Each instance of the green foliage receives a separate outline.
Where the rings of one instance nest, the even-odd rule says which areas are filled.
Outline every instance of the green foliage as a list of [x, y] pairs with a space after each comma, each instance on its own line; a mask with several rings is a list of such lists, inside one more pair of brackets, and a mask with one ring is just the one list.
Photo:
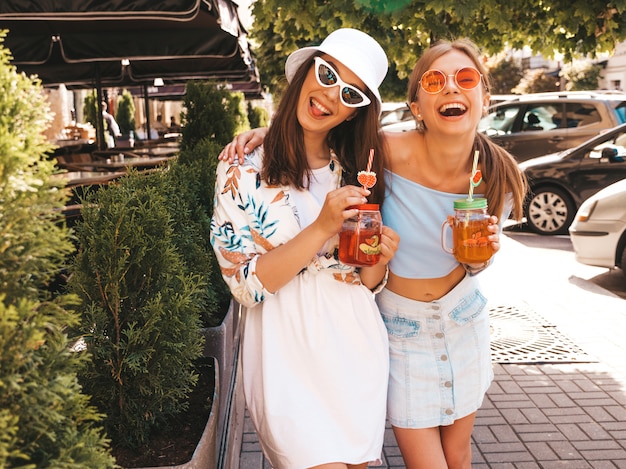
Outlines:
[[205, 295], [206, 304], [205, 313], [202, 319], [208, 326], [219, 325], [231, 299], [231, 294], [221, 275], [220, 269], [209, 241], [210, 237], [210, 222], [213, 210], [215, 178], [219, 152], [237, 133], [250, 128], [243, 93], [230, 93], [218, 84], [211, 82], [188, 82], [183, 104], [184, 111], [181, 117], [183, 123], [181, 149], [177, 163], [171, 170], [171, 187], [173, 192], [184, 195], [187, 210], [176, 209], [172, 211], [177, 227], [185, 226], [187, 230], [194, 230], [180, 239], [179, 248], [185, 254], [186, 262], [193, 271], [202, 273], [209, 287]]
[[213, 82], [199, 82], [189, 81], [186, 86], [186, 91], [183, 101], [185, 111], [182, 116], [184, 130], [181, 143], [181, 150], [193, 148], [201, 139], [208, 138], [220, 146], [224, 146], [231, 141], [236, 134], [244, 130], [249, 129], [249, 125], [244, 103], [244, 95], [240, 93], [231, 93], [222, 86]]
[[250, 128], [268, 127], [269, 121], [269, 115], [267, 111], [263, 108], [259, 107], [252, 107], [251, 103], [248, 103], [247, 112]]
[[590, 90], [596, 90], [598, 87], [598, 82], [603, 70], [602, 64], [577, 63], [563, 66], [561, 72], [561, 77], [566, 80], [565, 90], [579, 91]]
[[70, 351], [66, 328], [79, 320], [71, 310], [72, 296], [52, 296], [50, 284], [63, 268], [67, 256], [73, 249], [69, 233], [59, 218], [59, 213], [67, 198], [67, 192], [53, 184], [54, 162], [47, 159], [50, 148], [42, 134], [50, 120], [50, 113], [39, 83], [17, 72], [9, 61], [9, 53], [0, 43], [0, 214], [0, 352], [0, 467], [18, 467], [38, 469], [78, 468], [110, 468], [115, 466], [98, 421], [102, 418], [89, 403], [89, 397], [82, 393], [76, 373], [83, 360], [82, 354]]
[[124, 90], [118, 100], [117, 106], [116, 121], [120, 128], [121, 133], [126, 136], [130, 135], [130, 132], [135, 130], [135, 121], [134, 116], [135, 112], [135, 108], [132, 95], [128, 90]]
[[179, 194], [185, 202], [185, 209], [173, 207], [172, 214], [176, 227], [184, 227], [187, 232], [186, 236], [181, 236], [177, 245], [185, 257], [185, 261], [191, 270], [202, 275], [208, 286], [204, 298], [206, 302], [205, 311], [202, 320], [208, 326], [214, 326], [221, 323], [231, 298], [230, 290], [222, 278], [220, 268], [210, 243], [210, 222], [213, 212], [215, 178], [218, 161], [217, 156], [225, 144], [229, 143], [237, 132], [249, 128], [248, 116], [245, 111], [243, 95], [239, 93], [231, 93], [214, 83], [188, 82], [184, 99], [184, 111], [180, 117], [183, 122], [181, 150], [176, 163], [170, 170], [170, 189], [173, 193], [167, 197], [173, 205], [175, 198], [174, 194]]
[[107, 414], [105, 427], [116, 444], [135, 447], [149, 441], [151, 434], [166, 425], [169, 418], [187, 407], [187, 396], [198, 379], [193, 367], [202, 353], [201, 325], [218, 325], [223, 318], [232, 297], [222, 277], [209, 240], [217, 155], [225, 142], [229, 142], [247, 121], [244, 111], [243, 95], [229, 93], [212, 84], [189, 83], [185, 107], [182, 150], [168, 170], [145, 174], [133, 172], [116, 183], [87, 194], [83, 202], [82, 219], [75, 227], [79, 249], [73, 264], [69, 289], [79, 297], [82, 319], [78, 328], [92, 357], [80, 378], [100, 411]]
[[491, 94], [511, 94], [512, 90], [519, 84], [524, 75], [523, 70], [510, 59], [504, 59], [499, 61], [489, 69], [489, 74], [491, 78], [492, 87]]
[[72, 323], [76, 317], [66, 313], [60, 306], [48, 303], [40, 303], [23, 299], [11, 303], [3, 296], [0, 303], [0, 348], [3, 352], [0, 376], [0, 461], [0, 467], [59, 468], [77, 469], [114, 467], [114, 462], [109, 452], [101, 429], [94, 424], [103, 418], [89, 403], [89, 397], [82, 393], [76, 373], [84, 359], [84, 354], [70, 351], [70, 345], [63, 329], [63, 322]]
[[202, 354], [202, 337], [199, 332], [203, 285], [201, 277], [187, 272], [182, 256], [176, 247], [174, 226], [166, 193], [162, 190], [168, 173], [163, 172], [150, 175], [131, 174], [116, 184], [88, 195], [82, 213], [84, 219], [75, 226], [80, 248], [76, 258], [69, 286], [80, 298], [82, 315], [80, 331], [93, 358], [82, 378], [85, 388], [92, 394], [94, 403], [107, 415], [105, 427], [116, 444], [137, 446], [148, 441], [152, 432], [166, 423], [168, 418], [186, 408], [188, 395], [197, 381], [193, 363]]
[[97, 98], [96, 91], [92, 90], [91, 92], [85, 95], [83, 102], [83, 114], [85, 122], [90, 123], [95, 128], [97, 128]]
[[219, 267], [210, 243], [210, 221], [212, 215], [216, 165], [218, 161], [217, 156], [222, 147], [204, 138], [192, 149], [182, 151], [176, 163], [172, 164], [163, 182], [161, 189], [166, 196], [174, 228], [174, 242], [184, 261], [185, 271], [200, 276], [204, 287], [201, 293], [201, 320], [204, 326], [215, 326], [220, 324], [228, 307], [231, 297], [230, 292], [221, 275]]
[[[288, 54], [300, 47], [318, 43], [332, 31], [341, 27], [355, 27], [369, 33], [380, 42], [387, 53], [391, 64], [390, 74], [404, 80], [424, 49], [434, 40], [469, 37], [487, 53], [498, 53], [506, 46], [519, 49], [528, 45], [536, 53], [552, 58], [556, 52], [562, 53], [567, 61], [583, 55], [613, 50], [616, 43], [626, 39], [626, 3], [595, 0], [437, 0], [430, 1], [414, 0], [348, 0], [330, 5], [326, 0], [300, 0], [289, 2], [282, 0], [256, 0], [253, 5], [254, 22], [251, 29], [251, 40], [263, 46], [256, 48], [258, 66], [263, 84], [274, 94], [279, 94], [284, 84], [284, 64]], [[385, 101], [393, 101], [384, 83], [382, 94]]]

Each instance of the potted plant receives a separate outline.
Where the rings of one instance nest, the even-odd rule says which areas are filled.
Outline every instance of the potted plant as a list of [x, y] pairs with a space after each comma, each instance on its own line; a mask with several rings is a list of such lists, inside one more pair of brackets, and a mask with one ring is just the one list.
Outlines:
[[161, 189], [164, 172], [144, 176], [133, 173], [114, 184], [93, 193], [83, 202], [82, 218], [75, 227], [79, 247], [71, 271], [69, 289], [80, 298], [81, 322], [78, 329], [92, 358], [81, 374], [82, 385], [92, 396], [92, 402], [106, 415], [105, 430], [116, 446], [137, 448], [147, 443], [151, 434], [166, 425], [168, 418], [182, 411], [187, 406], [187, 397], [199, 378], [194, 363], [202, 354], [202, 338], [199, 333], [203, 283], [201, 277], [188, 271], [174, 243], [175, 236], [166, 195]]
[[[216, 132], [208, 132], [212, 139], [194, 137], [190, 132], [207, 132], [205, 125], [196, 125], [198, 119], [205, 116], [206, 106], [201, 106], [201, 96], [217, 98], [223, 113], [231, 112], [222, 103], [231, 95], [212, 84], [196, 85], [192, 87], [181, 152], [167, 170], [146, 174], [131, 172], [113, 184], [87, 195], [83, 201], [82, 219], [75, 227], [78, 251], [73, 263], [69, 287], [80, 299], [81, 322], [79, 331], [92, 359], [82, 375], [82, 381], [100, 410], [107, 415], [104, 425], [116, 448], [126, 446], [135, 451], [146, 451], [146, 443], [155, 435], [160, 434], [185, 407], [198, 379], [198, 365], [206, 355], [216, 358], [216, 384], [212, 411], [214, 429], [210, 429], [210, 420], [205, 433], [213, 433], [213, 441], [208, 444], [216, 461], [226, 438], [223, 433], [231, 427], [226, 421], [236, 377], [237, 309], [222, 278], [209, 241], [209, 230], [212, 211], [217, 155], [223, 144], [216, 141]], [[231, 139], [238, 128], [235, 123], [230, 129], [222, 138]], [[240, 404], [236, 413], [243, 423], [243, 408]], [[238, 110], [242, 100], [231, 99]], [[228, 119], [212, 117], [222, 125]]]

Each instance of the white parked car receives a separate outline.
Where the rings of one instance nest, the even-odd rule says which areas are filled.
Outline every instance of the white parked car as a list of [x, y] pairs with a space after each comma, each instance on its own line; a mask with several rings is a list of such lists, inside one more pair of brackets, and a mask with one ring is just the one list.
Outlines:
[[608, 186], [584, 201], [578, 210], [573, 222], [569, 228], [570, 237], [575, 251], [576, 260], [584, 264], [609, 268], [620, 267], [626, 279], [626, 178]]
[[380, 121], [381, 125], [384, 126], [392, 125], [408, 121], [413, 121], [413, 117], [406, 103], [398, 102], [383, 102], [381, 110]]

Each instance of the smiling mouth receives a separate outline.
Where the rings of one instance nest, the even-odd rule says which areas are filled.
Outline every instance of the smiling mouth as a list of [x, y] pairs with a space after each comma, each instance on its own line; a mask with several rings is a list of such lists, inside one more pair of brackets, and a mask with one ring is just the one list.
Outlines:
[[456, 116], [460, 116], [467, 112], [467, 107], [460, 103], [451, 103], [443, 105], [439, 109], [439, 113], [444, 116], [449, 117]]
[[312, 98], [310, 100], [310, 107], [315, 115], [326, 116], [330, 115], [331, 113], [329, 109], [324, 106], [316, 100]]

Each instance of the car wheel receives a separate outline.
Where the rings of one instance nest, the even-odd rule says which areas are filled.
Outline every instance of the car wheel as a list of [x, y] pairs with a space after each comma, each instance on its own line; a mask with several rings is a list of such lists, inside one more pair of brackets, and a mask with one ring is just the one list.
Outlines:
[[543, 235], [548, 235], [567, 234], [568, 229], [575, 215], [575, 205], [567, 193], [560, 189], [549, 187], [545, 187], [531, 191], [531, 198], [526, 207], [526, 218], [530, 229], [534, 232]]

